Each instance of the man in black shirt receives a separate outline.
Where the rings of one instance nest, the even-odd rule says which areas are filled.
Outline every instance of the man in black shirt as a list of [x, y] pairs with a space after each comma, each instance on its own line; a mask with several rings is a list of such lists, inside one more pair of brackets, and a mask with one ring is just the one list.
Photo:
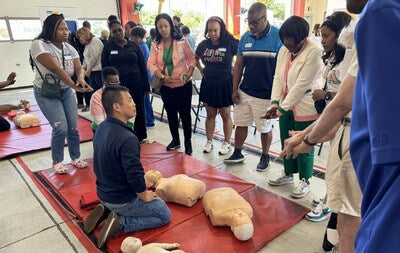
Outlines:
[[106, 215], [106, 209], [113, 211], [109, 214], [105, 224], [99, 233], [98, 242], [98, 247], [102, 248], [107, 240], [121, 230], [127, 233], [144, 229], [158, 227], [167, 224], [170, 220], [170, 211], [163, 200], [158, 197], [156, 193], [146, 190], [146, 186], [144, 176], [144, 172], [140, 160], [140, 147], [139, 142], [132, 129], [127, 126], [128, 120], [136, 115], [135, 105], [128, 89], [124, 87], [116, 85], [112, 85], [105, 88], [102, 97], [102, 104], [107, 115], [107, 119], [101, 123], [97, 129], [93, 142], [94, 148], [94, 171], [96, 175], [96, 182], [97, 194], [101, 202], [91, 213], [88, 217], [85, 223], [85, 228], [86, 232], [92, 232]]

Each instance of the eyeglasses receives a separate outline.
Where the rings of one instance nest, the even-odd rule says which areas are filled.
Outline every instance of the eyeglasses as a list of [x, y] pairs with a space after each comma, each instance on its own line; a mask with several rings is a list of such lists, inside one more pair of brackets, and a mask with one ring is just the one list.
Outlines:
[[249, 21], [247, 17], [245, 20], [245, 22], [250, 26], [254, 26], [254, 27], [258, 25], [266, 16], [267, 15], [264, 15], [259, 18], [253, 21]]

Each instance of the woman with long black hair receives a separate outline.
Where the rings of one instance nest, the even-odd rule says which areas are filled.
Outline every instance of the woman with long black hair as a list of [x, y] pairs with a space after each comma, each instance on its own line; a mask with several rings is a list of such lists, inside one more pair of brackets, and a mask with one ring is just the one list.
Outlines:
[[[56, 173], [65, 173], [69, 170], [63, 163], [65, 138], [67, 138], [68, 148], [72, 163], [75, 167], [82, 168], [87, 167], [87, 163], [80, 159], [79, 134], [77, 127], [77, 113], [75, 92], [93, 92], [92, 88], [85, 82], [85, 72], [81, 65], [78, 52], [70, 45], [66, 43], [70, 32], [62, 14], [52, 14], [44, 20], [42, 31], [32, 42], [30, 49], [30, 60], [32, 67], [36, 72], [34, 83], [34, 92], [35, 98], [42, 112], [52, 127], [51, 147], [53, 164], [53, 168]], [[61, 92], [56, 96], [51, 97], [45, 92], [44, 85], [46, 81], [54, 83], [59, 83], [61, 87]], [[75, 74], [78, 78], [76, 83], [70, 78]]]
[[172, 140], [166, 150], [174, 150], [180, 148], [180, 141], [178, 127], [179, 127], [178, 112], [182, 121], [185, 140], [185, 154], [192, 155], [191, 134], [191, 109], [192, 87], [191, 77], [196, 63], [195, 56], [187, 40], [176, 30], [172, 20], [168, 14], [163, 13], [156, 16], [155, 22], [156, 30], [156, 39], [152, 42], [148, 64], [148, 68], [157, 77], [163, 80], [164, 84], [161, 88], [161, 94], [167, 114], [170, 132], [172, 136]]

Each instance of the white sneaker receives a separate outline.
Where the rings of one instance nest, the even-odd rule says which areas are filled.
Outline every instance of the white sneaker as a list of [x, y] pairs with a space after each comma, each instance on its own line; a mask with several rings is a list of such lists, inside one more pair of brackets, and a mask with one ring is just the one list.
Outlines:
[[272, 186], [279, 186], [289, 184], [293, 184], [294, 182], [294, 181], [292, 176], [288, 176], [284, 173], [283, 173], [275, 179], [269, 180], [268, 184], [269, 183]]
[[322, 221], [326, 219], [330, 214], [331, 212], [331, 210], [322, 200], [317, 207], [316, 207], [310, 212], [306, 215], [306, 218], [311, 221], [316, 222]]
[[208, 140], [205, 145], [203, 149], [204, 154], [205, 153], [208, 153], [212, 151], [213, 147], [213, 145], [212, 140]]
[[231, 148], [231, 147], [230, 143], [224, 141], [219, 150], [219, 154], [224, 155], [228, 154], [230, 152]]
[[304, 178], [303, 178], [295, 188], [292, 192], [291, 195], [293, 198], [301, 198], [308, 194], [309, 193], [311, 188], [309, 184], [306, 182]]

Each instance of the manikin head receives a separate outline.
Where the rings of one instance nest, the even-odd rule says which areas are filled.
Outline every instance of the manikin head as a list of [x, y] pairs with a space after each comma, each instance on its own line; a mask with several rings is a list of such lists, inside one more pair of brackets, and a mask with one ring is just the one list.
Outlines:
[[136, 253], [142, 246], [142, 242], [139, 238], [133, 237], [128, 237], [123, 240], [123, 241], [120, 248], [122, 253]]
[[145, 175], [146, 187], [150, 188], [151, 187], [157, 186], [160, 179], [164, 178], [163, 177], [161, 172], [153, 170], [151, 170], [145, 173]]
[[238, 240], [245, 241], [250, 239], [253, 235], [254, 229], [253, 224], [248, 214], [245, 212], [241, 210], [235, 210], [232, 216], [232, 222], [231, 229]]

